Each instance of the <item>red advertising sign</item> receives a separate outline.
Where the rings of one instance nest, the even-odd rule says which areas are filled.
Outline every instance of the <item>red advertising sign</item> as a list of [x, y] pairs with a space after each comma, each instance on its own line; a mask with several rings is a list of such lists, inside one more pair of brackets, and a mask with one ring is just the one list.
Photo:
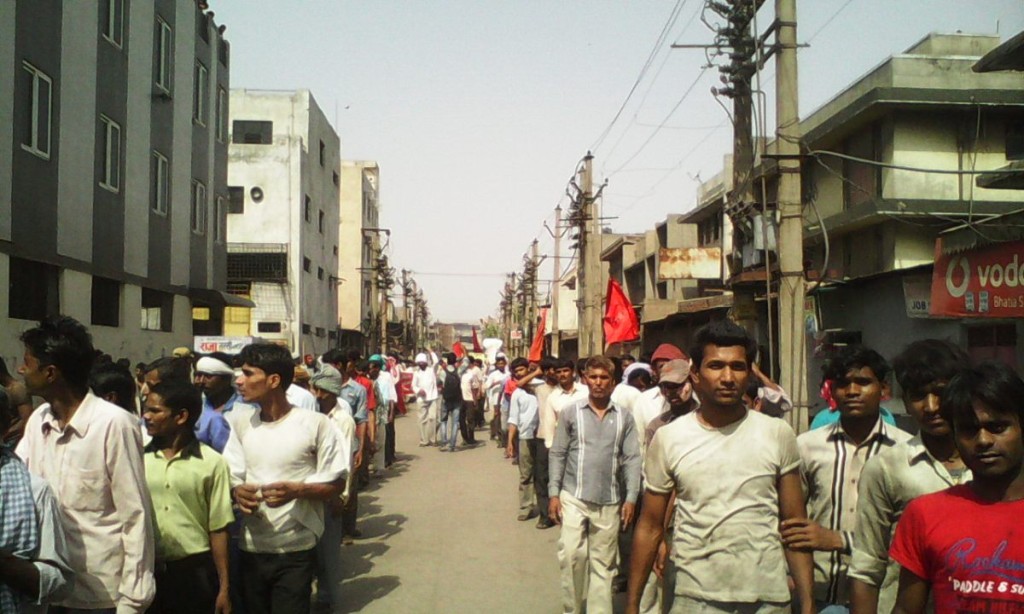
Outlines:
[[1010, 242], [951, 255], [942, 255], [941, 250], [941, 240], [936, 240], [935, 265], [932, 277], [930, 315], [941, 317], [980, 318], [1015, 318], [1024, 317], [1024, 242]]

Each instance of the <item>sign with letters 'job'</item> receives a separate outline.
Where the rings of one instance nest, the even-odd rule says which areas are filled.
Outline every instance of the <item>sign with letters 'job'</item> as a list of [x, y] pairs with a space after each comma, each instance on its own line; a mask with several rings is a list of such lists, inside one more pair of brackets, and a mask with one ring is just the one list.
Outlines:
[[1024, 317], [1024, 242], [1008, 242], [947, 256], [941, 253], [941, 241], [936, 241], [935, 264], [932, 278], [930, 314], [934, 317], [989, 318], [1015, 318]]

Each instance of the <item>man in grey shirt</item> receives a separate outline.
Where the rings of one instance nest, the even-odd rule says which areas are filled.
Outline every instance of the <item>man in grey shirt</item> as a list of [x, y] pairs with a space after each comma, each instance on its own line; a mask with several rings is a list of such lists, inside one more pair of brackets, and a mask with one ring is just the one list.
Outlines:
[[612, 613], [612, 581], [616, 574], [618, 562], [617, 539], [620, 526], [624, 528], [632, 523], [639, 491], [641, 464], [638, 439], [632, 417], [610, 402], [614, 368], [609, 358], [597, 356], [587, 360], [586, 375], [589, 387], [589, 399], [565, 407], [561, 412], [549, 459], [549, 518], [561, 524], [558, 553], [562, 574], [563, 612], [599, 614]]

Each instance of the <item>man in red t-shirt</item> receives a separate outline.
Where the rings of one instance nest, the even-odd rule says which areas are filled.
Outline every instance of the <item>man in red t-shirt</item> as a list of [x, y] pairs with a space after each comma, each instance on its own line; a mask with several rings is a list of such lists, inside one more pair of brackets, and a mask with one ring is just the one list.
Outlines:
[[965, 464], [974, 473], [972, 482], [919, 498], [910, 503], [898, 525], [889, 555], [902, 566], [895, 612], [916, 614], [924, 611], [932, 591], [936, 614], [959, 612], [1007, 613], [1024, 611], [1024, 530], [1019, 522], [1024, 515], [1024, 418], [1024, 382], [1012, 369], [1000, 363], [987, 362], [959, 373], [949, 382], [940, 405], [944, 417], [952, 425], [957, 446]]

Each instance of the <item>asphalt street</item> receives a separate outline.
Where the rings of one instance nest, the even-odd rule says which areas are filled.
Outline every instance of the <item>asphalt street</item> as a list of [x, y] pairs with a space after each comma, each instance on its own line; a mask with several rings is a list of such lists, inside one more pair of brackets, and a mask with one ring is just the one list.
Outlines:
[[413, 406], [408, 415], [396, 420], [398, 460], [385, 476], [360, 494], [358, 527], [364, 535], [351, 546], [342, 546], [344, 600], [337, 612], [427, 613], [444, 612], [559, 612], [559, 571], [556, 552], [558, 528], [538, 530], [534, 520], [517, 522], [517, 470], [488, 437], [487, 429], [478, 430], [476, 448], [458, 447], [455, 452], [442, 452], [436, 447], [418, 447], [418, 425]]

